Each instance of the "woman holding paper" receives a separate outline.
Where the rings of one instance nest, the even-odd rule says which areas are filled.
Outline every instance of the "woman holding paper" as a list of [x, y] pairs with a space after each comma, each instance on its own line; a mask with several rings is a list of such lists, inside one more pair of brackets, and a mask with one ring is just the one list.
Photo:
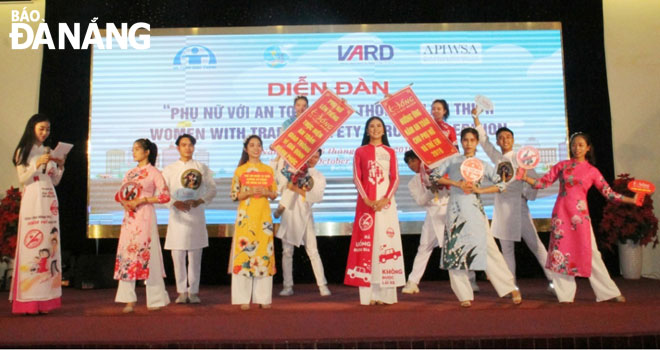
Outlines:
[[269, 201], [277, 197], [276, 187], [272, 168], [261, 162], [260, 157], [263, 151], [261, 138], [256, 135], [251, 135], [244, 142], [242, 155], [232, 180], [231, 189], [231, 199], [239, 202], [230, 258], [230, 267], [232, 276], [231, 289], [232, 304], [241, 306], [241, 310], [249, 310], [251, 301], [266, 309], [271, 307], [272, 297], [272, 277], [275, 273], [274, 245], [272, 219]]
[[587, 192], [591, 186], [595, 186], [607, 200], [635, 204], [635, 198], [627, 197], [613, 191], [594, 164], [593, 147], [588, 134], [576, 133], [570, 137], [570, 159], [558, 163], [544, 176], [538, 180], [528, 177], [524, 171], [521, 179], [537, 189], [547, 188], [559, 179], [560, 183], [559, 193], [552, 214], [552, 225], [546, 267], [553, 272], [553, 281], [559, 302], [573, 302], [576, 291], [575, 277], [588, 277], [598, 301], [610, 300], [618, 302], [625, 302], [625, 298], [609, 275], [596, 244], [587, 204]]
[[[481, 202], [480, 194], [500, 192], [504, 190], [504, 185], [493, 168], [474, 157], [479, 140], [477, 130], [469, 127], [461, 131], [461, 143], [465, 154], [452, 156], [434, 169], [430, 176], [431, 180], [440, 185], [450, 185], [450, 196], [441, 262], [441, 268], [449, 270], [450, 284], [462, 307], [470, 307], [474, 296], [468, 276], [469, 270], [485, 270], [499, 297], [511, 294], [514, 304], [522, 303], [521, 293], [516, 289], [513, 277], [490, 232], [488, 221]], [[483, 169], [483, 175], [473, 182], [467, 181], [462, 170], [464, 163], [474, 162]], [[481, 183], [484, 177], [496, 185], [481, 188]]]
[[157, 310], [169, 304], [170, 300], [165, 288], [164, 279], [165, 274], [157, 225], [154, 203], [163, 204], [169, 202], [170, 198], [169, 190], [159, 170], [154, 167], [157, 156], [157, 146], [148, 139], [139, 139], [134, 142], [132, 150], [134, 160], [138, 163], [136, 167], [128, 171], [123, 180], [120, 189], [115, 196], [115, 200], [121, 204], [124, 209], [124, 217], [121, 228], [115, 265], [114, 279], [119, 280], [115, 301], [119, 303], [127, 303], [122, 312], [127, 313], [132, 312], [137, 300], [135, 290], [136, 280], [144, 280], [146, 287], [146, 301], [148, 310]]
[[399, 181], [396, 154], [389, 144], [382, 118], [371, 117], [366, 123], [361, 147], [356, 150], [354, 158], [354, 181], [358, 191], [356, 211], [344, 283], [350, 285], [359, 287], [360, 303], [364, 305], [383, 304], [392, 304], [397, 302], [396, 287], [404, 285], [405, 279], [399, 221], [394, 197]]
[[[20, 208], [13, 278], [9, 298], [12, 303], [12, 314], [33, 314], [46, 313], [61, 306], [61, 267], [58, 206], [58, 201], [54, 187], [59, 183], [63, 174], [65, 159], [54, 159], [49, 153], [49, 148], [45, 146], [50, 134], [50, 121], [44, 114], [35, 114], [29, 119], [24, 132], [14, 152], [13, 162], [17, 169], [19, 181], [23, 188], [23, 193]], [[55, 267], [52, 271], [45, 266]]]

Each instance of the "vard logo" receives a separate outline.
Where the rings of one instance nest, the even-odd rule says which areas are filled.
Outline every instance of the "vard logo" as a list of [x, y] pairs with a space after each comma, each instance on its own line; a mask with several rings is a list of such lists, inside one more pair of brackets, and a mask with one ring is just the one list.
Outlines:
[[352, 61], [357, 62], [380, 61], [387, 61], [392, 59], [394, 55], [394, 51], [393, 46], [384, 44], [380, 45], [338, 45], [338, 61]]
[[420, 45], [420, 52], [421, 62], [426, 64], [457, 63], [481, 63], [482, 59], [482, 47], [480, 43], [427, 43]]

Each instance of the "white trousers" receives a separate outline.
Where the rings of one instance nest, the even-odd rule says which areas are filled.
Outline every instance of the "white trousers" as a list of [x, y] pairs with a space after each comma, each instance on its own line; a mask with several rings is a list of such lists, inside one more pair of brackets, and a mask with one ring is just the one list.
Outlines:
[[392, 304], [397, 303], [397, 294], [396, 287], [389, 287], [381, 288], [379, 284], [371, 283], [371, 287], [359, 287], [360, 304], [365, 305], [369, 305], [372, 300], [376, 301], [380, 301], [386, 304]]
[[[324, 274], [324, 270], [321, 258], [318, 252], [316, 237], [314, 230], [308, 227], [303, 240], [305, 249], [310, 261], [317, 284], [319, 286], [328, 285]], [[283, 249], [282, 256], [282, 261], [283, 283], [284, 288], [289, 288], [293, 287], [293, 263], [294, 245], [282, 240], [282, 245]]]
[[[598, 302], [612, 299], [622, 294], [610, 276], [597, 247], [596, 240], [594, 235], [593, 228], [591, 228], [592, 270], [591, 275], [588, 279]], [[576, 294], [576, 284], [574, 276], [552, 272], [554, 286], [559, 302], [573, 302]]]
[[434, 237], [430, 238], [420, 237], [420, 243], [416, 255], [414, 259], [413, 266], [411, 273], [409, 274], [408, 281], [414, 282], [415, 284], [419, 284], [424, 273], [429, 260], [431, 255], [434, 248], [439, 246], [437, 238], [434, 233], [426, 233], [427, 235], [431, 235]]
[[[203, 249], [197, 249], [193, 250], [173, 250], [171, 251], [173, 262], [176, 284], [178, 293], [198, 294], [200, 281], [202, 253]], [[186, 256], [188, 259], [188, 265], [186, 268]]]
[[[526, 244], [541, 266], [545, 275], [548, 280], [552, 280], [551, 272], [545, 266], [547, 259], [547, 251], [545, 247], [538, 236], [536, 229], [531, 221], [526, 219], [525, 217], [522, 217], [521, 230], [521, 235], [522, 241]], [[502, 254], [506, 262], [507, 266], [515, 278], [516, 273], [515, 250], [514, 252], [515, 241], [500, 239], [500, 243], [502, 250]]]
[[[158, 307], [164, 307], [170, 303], [169, 295], [167, 293], [163, 277], [161, 248], [158, 233], [155, 229], [151, 235], [150, 253], [150, 257], [148, 265], [149, 271], [149, 277], [144, 282], [146, 286], [146, 299], [147, 307], [153, 308]], [[136, 281], [124, 281], [120, 280], [118, 286], [115, 302], [122, 303], [137, 302], [137, 296], [135, 291]]]
[[[429, 239], [420, 238], [420, 244], [416, 255], [414, 259], [413, 266], [411, 273], [409, 274], [408, 281], [414, 283], [418, 285], [419, 284], [424, 273], [431, 255], [434, 249], [439, 246], [437, 238], [433, 233], [433, 238]], [[476, 275], [474, 271], [469, 271], [469, 279], [471, 283], [476, 283]], [[428, 243], [421, 243], [426, 242]]]
[[[487, 231], [487, 260], [486, 273], [491, 283], [495, 289], [499, 297], [503, 297], [516, 289], [514, 277], [507, 267], [504, 259], [490, 231]], [[457, 297], [459, 301], [474, 300], [474, 295], [469, 278], [470, 270], [448, 270], [450, 279], [451, 288]]]
[[273, 278], [272, 276], [248, 277], [235, 274], [231, 274], [231, 296], [232, 304], [235, 305], [250, 304], [251, 301], [256, 304], [268, 305], [272, 303], [272, 294]]

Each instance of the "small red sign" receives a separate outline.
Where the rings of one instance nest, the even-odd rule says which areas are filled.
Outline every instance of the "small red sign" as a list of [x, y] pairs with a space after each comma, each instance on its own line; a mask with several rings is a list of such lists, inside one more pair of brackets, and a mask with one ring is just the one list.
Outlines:
[[649, 194], [654, 193], [655, 189], [655, 188], [654, 184], [648, 181], [642, 180], [633, 180], [635, 181], [630, 181], [628, 184], [628, 188], [632, 191], [636, 193], [640, 193]]
[[273, 184], [274, 179], [272, 174], [268, 172], [245, 172], [241, 177], [240, 181], [241, 185], [251, 187], [269, 187]]
[[642, 206], [646, 195], [654, 193], [655, 189], [654, 184], [648, 181], [642, 180], [634, 180], [630, 182], [629, 181], [628, 186], [629, 190], [636, 193], [636, 199], [635, 204], [638, 206]]

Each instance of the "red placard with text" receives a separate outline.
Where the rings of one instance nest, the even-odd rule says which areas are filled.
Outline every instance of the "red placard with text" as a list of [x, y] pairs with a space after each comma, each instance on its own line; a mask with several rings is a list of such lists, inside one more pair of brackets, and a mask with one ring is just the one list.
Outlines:
[[245, 172], [241, 177], [241, 182], [240, 180], [241, 185], [251, 187], [270, 187], [274, 181], [274, 178], [272, 174], [267, 172]]
[[414, 93], [411, 87], [408, 86], [380, 102], [384, 109], [404, 138], [418, 156], [420, 160], [431, 168], [435, 167], [445, 158], [458, 152], [449, 139], [444, 135], [439, 127]]
[[283, 158], [294, 170], [294, 172], [298, 171], [309, 159], [346, 120], [353, 114], [354, 110], [345, 102], [335, 94], [329, 90], [325, 90], [318, 100], [297, 118], [272, 144], [270, 148]]
[[654, 184], [648, 181], [642, 180], [634, 180], [628, 183], [628, 189], [637, 194], [636, 199], [636, 206], [642, 206], [644, 202], [644, 199], [647, 194], [651, 194], [655, 192], [655, 188]]

